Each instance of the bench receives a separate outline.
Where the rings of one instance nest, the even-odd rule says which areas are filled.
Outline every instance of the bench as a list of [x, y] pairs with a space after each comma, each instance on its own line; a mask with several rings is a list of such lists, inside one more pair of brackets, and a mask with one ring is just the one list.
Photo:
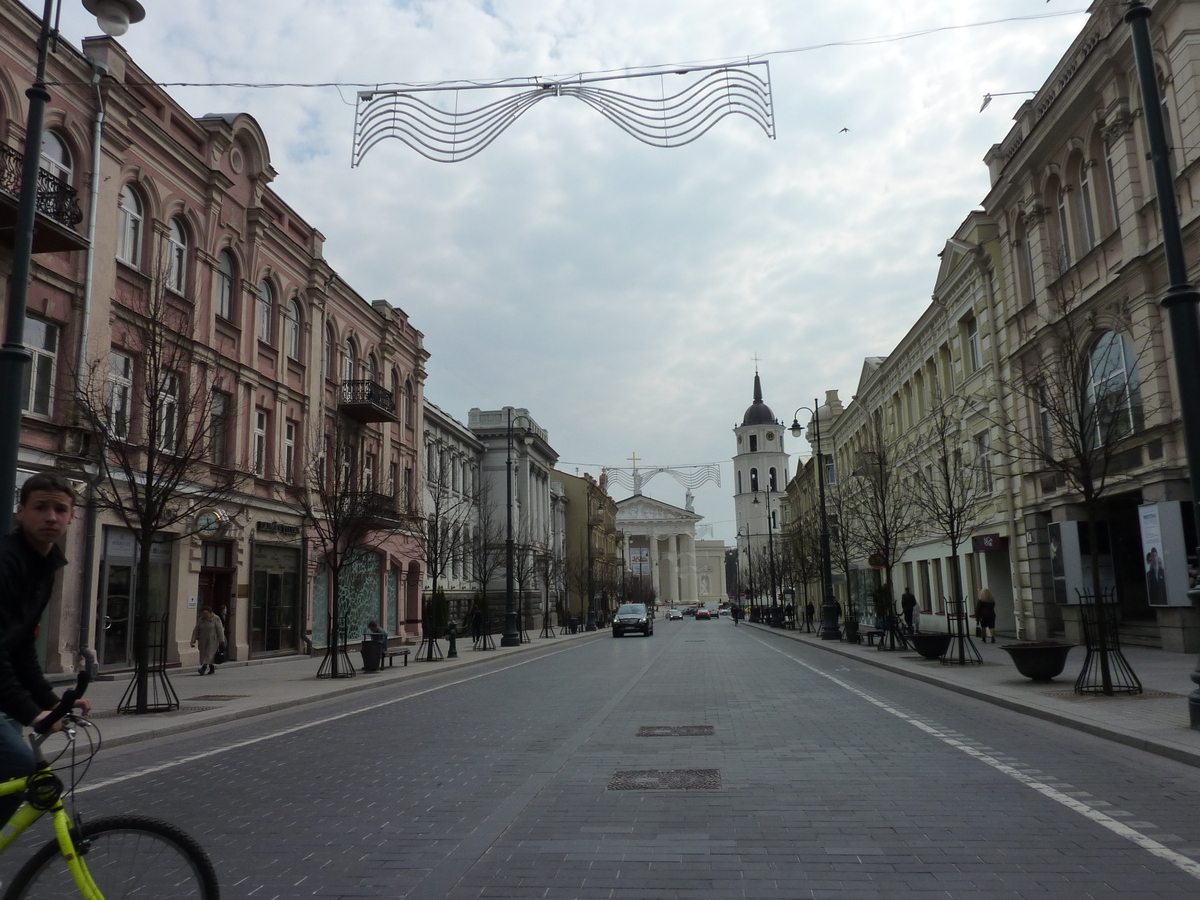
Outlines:
[[386, 649], [382, 652], [380, 664], [380, 668], [384, 667], [382, 662], [386, 661], [388, 666], [393, 667], [395, 657], [402, 657], [404, 667], [408, 665], [410, 650], [405, 647], [400, 649]]
[[867, 638], [869, 646], [874, 648], [876, 637], [880, 640], [881, 647], [885, 633], [883, 630], [869, 630], [863, 633]]

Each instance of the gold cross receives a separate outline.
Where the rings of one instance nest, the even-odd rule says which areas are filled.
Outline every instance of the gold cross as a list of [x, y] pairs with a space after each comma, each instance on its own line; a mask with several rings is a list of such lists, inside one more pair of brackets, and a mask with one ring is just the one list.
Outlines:
[[755, 371], [757, 375], [759, 369], [758, 365], [761, 360], [755, 352], [753, 359], [755, 366]]
[[638, 458], [635, 451], [634, 451], [632, 456], [626, 459], [633, 463], [633, 468], [636, 469], [637, 467]]

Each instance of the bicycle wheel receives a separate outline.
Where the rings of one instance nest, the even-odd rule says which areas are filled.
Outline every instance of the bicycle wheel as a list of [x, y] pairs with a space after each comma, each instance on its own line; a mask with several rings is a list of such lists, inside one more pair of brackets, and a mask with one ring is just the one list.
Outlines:
[[[133, 898], [219, 900], [219, 889], [215, 870], [206, 853], [194, 839], [177, 827], [152, 818], [131, 815], [100, 818], [82, 825], [82, 836], [91, 842], [83, 859], [92, 878], [106, 900]], [[77, 900], [79, 894], [56, 841], [51, 840], [23, 865], [3, 895], [4, 900], [27, 898], [34, 900]]]

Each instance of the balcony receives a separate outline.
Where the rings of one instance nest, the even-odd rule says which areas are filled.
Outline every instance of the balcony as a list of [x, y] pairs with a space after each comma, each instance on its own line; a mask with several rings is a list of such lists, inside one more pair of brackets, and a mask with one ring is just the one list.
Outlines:
[[390, 495], [370, 491], [347, 493], [341, 496], [342, 515], [348, 521], [362, 521], [380, 529], [395, 529], [412, 520], [413, 516], [401, 511], [397, 498]]
[[399, 422], [395, 410], [395, 399], [393, 393], [375, 382], [368, 380], [343, 381], [340, 387], [339, 411], [358, 422]]
[[[34, 254], [85, 249], [88, 245], [86, 238], [75, 231], [74, 227], [84, 219], [77, 200], [77, 192], [69, 184], [41, 168], [39, 173], [33, 250]], [[23, 160], [22, 154], [5, 145], [0, 145], [0, 243], [12, 247], [16, 227]]]

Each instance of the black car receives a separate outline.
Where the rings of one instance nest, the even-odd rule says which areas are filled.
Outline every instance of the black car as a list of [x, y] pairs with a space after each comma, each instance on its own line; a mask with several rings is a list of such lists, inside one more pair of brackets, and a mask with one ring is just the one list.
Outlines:
[[616, 613], [612, 625], [614, 638], [621, 637], [628, 632], [637, 632], [649, 637], [653, 632], [653, 621], [645, 604], [637, 603], [621, 604]]

